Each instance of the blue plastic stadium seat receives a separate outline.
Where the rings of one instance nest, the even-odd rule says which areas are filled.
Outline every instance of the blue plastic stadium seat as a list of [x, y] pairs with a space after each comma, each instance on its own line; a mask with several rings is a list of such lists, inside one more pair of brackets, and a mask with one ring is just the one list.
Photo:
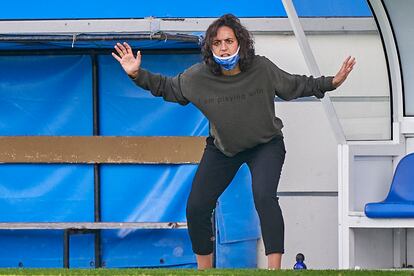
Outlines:
[[404, 157], [399, 163], [394, 174], [393, 180], [388, 195], [384, 201], [375, 203], [368, 203], [365, 207], [365, 213], [367, 217], [374, 218], [414, 218], [414, 152]]

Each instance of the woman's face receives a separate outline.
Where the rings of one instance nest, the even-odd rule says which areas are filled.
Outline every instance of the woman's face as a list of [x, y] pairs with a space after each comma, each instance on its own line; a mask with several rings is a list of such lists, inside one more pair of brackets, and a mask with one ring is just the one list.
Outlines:
[[233, 30], [229, 27], [225, 26], [222, 26], [218, 28], [216, 37], [213, 38], [212, 43], [212, 50], [214, 54], [220, 57], [225, 57], [230, 56], [236, 53], [239, 45], [236, 37]]

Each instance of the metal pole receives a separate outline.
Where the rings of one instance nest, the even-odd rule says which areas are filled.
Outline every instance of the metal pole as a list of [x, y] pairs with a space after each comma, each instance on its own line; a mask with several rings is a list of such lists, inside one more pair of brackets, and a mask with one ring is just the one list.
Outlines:
[[64, 229], [63, 238], [63, 267], [65, 268], [69, 268], [69, 239], [70, 235], [69, 231], [71, 230], [67, 229]]
[[92, 61], [92, 86], [93, 100], [92, 98], [93, 106], [93, 135], [95, 136], [99, 136], [100, 129], [99, 128], [99, 100], [98, 73], [98, 60], [97, 55], [94, 51], [91, 55]]
[[101, 268], [102, 266], [102, 257], [101, 240], [101, 230], [99, 229], [94, 231], [96, 232], [94, 233], [95, 237], [95, 253], [94, 251], [95, 257], [95, 268]]
[[[300, 22], [292, 1], [293, 0], [282, 0], [282, 2], [287, 14], [296, 38], [298, 42], [308, 68], [311, 74], [315, 76], [321, 76], [320, 71], [313, 54]], [[324, 98], [321, 99], [322, 104], [331, 126], [334, 132], [336, 139], [339, 144], [346, 144], [346, 139], [339, 121], [332, 103], [330, 99], [329, 95], [325, 94]]]
[[[98, 136], [100, 131], [99, 128], [99, 98], [98, 75], [98, 59], [96, 53], [92, 53], [92, 66], [93, 100], [93, 135]], [[100, 169], [99, 164], [95, 163], [94, 166], [94, 222], [101, 222], [101, 200], [100, 177]], [[101, 258], [102, 254], [101, 249], [101, 230], [97, 229], [95, 232], [95, 267], [98, 268], [102, 266], [102, 262]]]

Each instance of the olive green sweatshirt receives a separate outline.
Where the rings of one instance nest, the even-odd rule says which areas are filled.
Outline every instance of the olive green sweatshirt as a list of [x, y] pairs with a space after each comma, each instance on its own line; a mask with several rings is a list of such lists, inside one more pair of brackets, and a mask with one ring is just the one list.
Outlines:
[[150, 91], [155, 96], [163, 97], [167, 101], [176, 102], [182, 105], [192, 103], [206, 116], [210, 123], [210, 134], [214, 139], [215, 146], [227, 156], [231, 157], [244, 150], [269, 141], [277, 136], [282, 136], [282, 121], [275, 114], [274, 100], [276, 95], [286, 101], [301, 97], [314, 96], [322, 98], [325, 92], [335, 89], [332, 83], [332, 77], [323, 77], [316, 78], [300, 75], [292, 75], [282, 70], [265, 57], [256, 55], [249, 69], [236, 75], [229, 76], [223, 75], [217, 76], [213, 74], [204, 63], [197, 63], [175, 77], [168, 77], [151, 73], [140, 67], [137, 78], [132, 80], [139, 86]]

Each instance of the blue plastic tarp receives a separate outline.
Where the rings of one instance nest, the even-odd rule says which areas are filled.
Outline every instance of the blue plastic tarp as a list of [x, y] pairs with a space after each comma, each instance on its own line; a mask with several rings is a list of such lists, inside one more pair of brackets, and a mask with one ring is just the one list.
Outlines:
[[[182, 106], [175, 103], [166, 102], [160, 97], [155, 97], [150, 93], [136, 86], [124, 72], [121, 67], [112, 56], [108, 55], [99, 55], [100, 111], [100, 135], [151, 136], [208, 136], [208, 122], [204, 116], [192, 105]], [[142, 67], [154, 72], [170, 76], [174, 76], [200, 60], [200, 54], [194, 54], [174, 55], [168, 54], [143, 54], [142, 59]]]
[[[92, 135], [92, 92], [91, 59], [87, 56], [42, 56], [0, 57], [1, 71], [8, 71], [0, 77], [0, 135]], [[0, 168], [0, 209], [2, 222], [53, 222], [94, 221], [93, 190], [94, 175], [92, 165], [24, 164], [2, 164]], [[118, 63], [110, 55], [98, 56], [99, 120], [101, 135], [130, 136], [167, 135], [208, 136], [208, 120], [192, 105], [184, 106], [166, 102], [137, 87], [123, 72]], [[185, 221], [185, 205], [197, 165], [114, 165], [100, 165], [102, 220], [108, 222], [136, 221], [147, 222]], [[195, 267], [195, 259], [186, 230], [136, 230], [120, 229], [102, 231], [103, 262], [106, 267], [152, 267], [156, 266]], [[240, 259], [256, 260], [256, 251], [244, 251], [240, 248], [252, 247], [259, 235], [256, 215], [251, 198], [250, 175], [246, 168], [242, 168], [227, 191], [221, 198], [216, 212], [218, 221], [218, 247], [232, 248], [233, 259], [223, 254], [220, 265], [245, 267], [253, 264]], [[0, 231], [0, 243], [6, 245], [0, 251], [0, 267], [58, 267], [62, 265], [62, 231], [24, 231]], [[142, 66], [152, 71], [173, 76], [201, 59], [198, 54], [177, 54], [144, 55]], [[70, 236], [70, 267], [93, 267], [93, 235]], [[21, 72], [30, 68], [30, 74], [24, 79]], [[43, 248], [43, 252], [35, 252], [35, 248]]]
[[[36, 56], [0, 56], [0, 135], [6, 136], [25, 135], [92, 135], [92, 85], [91, 57], [82, 55], [64, 56]], [[0, 222], [89, 222], [94, 220], [94, 201], [93, 188], [94, 178], [92, 165], [24, 164], [0, 164]], [[63, 232], [55, 230], [21, 230], [7, 231], [0, 231], [0, 267], [58, 267], [63, 265]], [[90, 267], [90, 263], [93, 259], [93, 239], [88, 235], [84, 237], [71, 237], [71, 264], [76, 267]]]
[[[252, 192], [251, 177], [249, 170], [245, 163], [239, 170], [232, 182], [223, 194], [219, 201], [216, 214], [218, 229], [218, 242], [221, 244], [250, 240], [257, 240], [260, 236], [259, 220], [256, 212], [254, 209], [254, 205]], [[249, 212], [244, 212], [243, 208], [248, 208]]]
[[43, 165], [33, 164], [2, 164], [0, 167], [0, 222], [82, 222], [93, 221], [93, 182], [94, 178], [92, 165], [63, 165], [47, 164]]
[[0, 135], [92, 135], [92, 75], [91, 58], [85, 55], [63, 56], [48, 56], [0, 56]]
[[[113, 49], [117, 41], [109, 40], [101, 40], [79, 41], [70, 39], [66, 41], [54, 41], [46, 37], [48, 36], [40, 36], [37, 34], [30, 34], [20, 35], [20, 37], [25, 38], [26, 42], [20, 42], [12, 41], [15, 37], [19, 37], [19, 35], [10, 36], [11, 35], [0, 35], [0, 38], [5, 39], [5, 36], [8, 36], [10, 41], [0, 41], [0, 50], [16, 51], [17, 50], [42, 50], [63, 49], [67, 50], [96, 49]], [[200, 34], [194, 34], [194, 41], [182, 41], [174, 39], [157, 40], [147, 39], [140, 40], [126, 39], [121, 40], [121, 42], [127, 42], [134, 48], [142, 50], [177, 49], [192, 49], [199, 50]], [[33, 41], [36, 37], [40, 41]], [[53, 22], [49, 23], [53, 25]]]

